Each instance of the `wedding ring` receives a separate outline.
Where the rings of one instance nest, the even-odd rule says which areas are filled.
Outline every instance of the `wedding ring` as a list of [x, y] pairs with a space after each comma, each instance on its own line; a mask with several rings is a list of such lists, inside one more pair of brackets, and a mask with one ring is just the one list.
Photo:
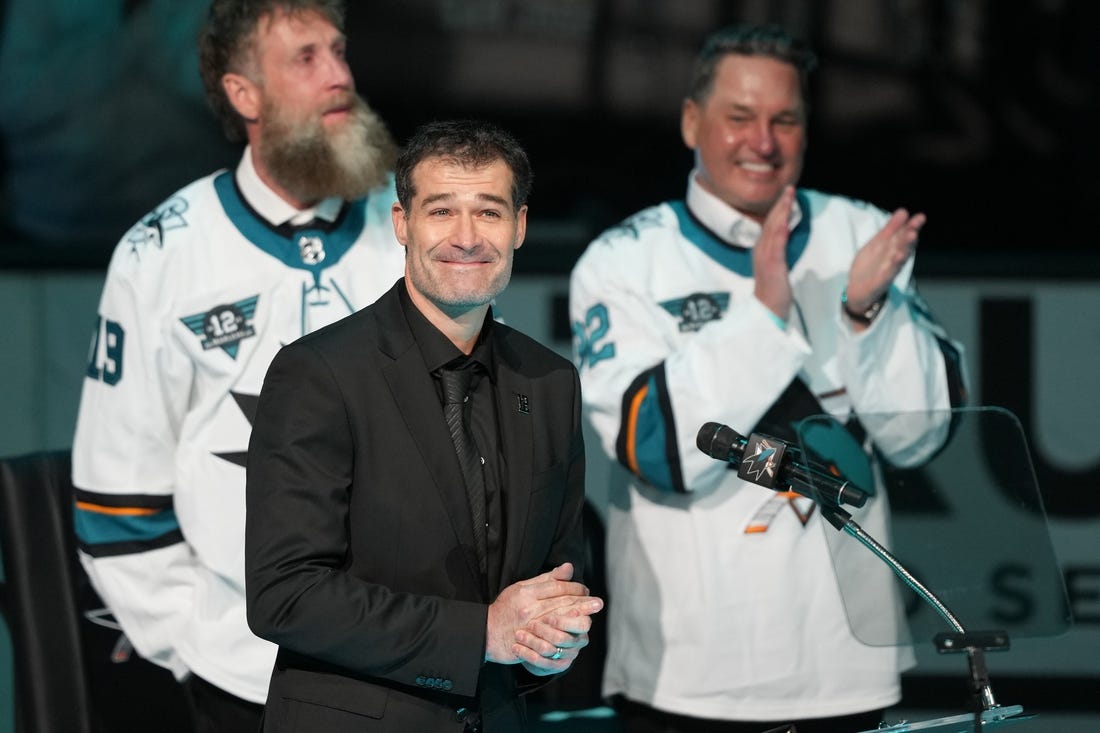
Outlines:
[[563, 650], [561, 647], [557, 647], [555, 653], [549, 657], [552, 660], [558, 660], [562, 658], [563, 654]]

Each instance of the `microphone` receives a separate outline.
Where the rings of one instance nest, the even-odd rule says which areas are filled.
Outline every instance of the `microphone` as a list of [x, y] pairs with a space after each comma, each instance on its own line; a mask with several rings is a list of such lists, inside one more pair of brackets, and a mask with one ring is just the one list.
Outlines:
[[847, 481], [797, 462], [785, 452], [789, 446], [781, 440], [755, 432], [747, 439], [729, 427], [715, 422], [708, 422], [701, 427], [697, 435], [697, 447], [708, 456], [738, 466], [738, 477], [746, 481], [777, 491], [788, 489], [813, 500], [828, 502], [838, 506], [842, 504], [861, 507], [867, 502], [868, 494]]

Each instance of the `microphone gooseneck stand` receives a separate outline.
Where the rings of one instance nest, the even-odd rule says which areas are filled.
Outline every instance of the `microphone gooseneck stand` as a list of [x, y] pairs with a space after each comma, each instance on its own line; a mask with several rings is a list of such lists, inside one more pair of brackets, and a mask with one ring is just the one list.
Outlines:
[[[999, 631], [985, 632], [968, 632], [942, 601], [926, 587], [886, 549], [853, 520], [850, 513], [836, 504], [818, 500], [817, 504], [824, 518], [835, 528], [853, 537], [891, 568], [901, 581], [926, 602], [954, 629], [954, 633], [942, 633], [935, 637], [936, 648], [941, 653], [967, 652], [971, 691], [976, 702], [973, 720], [975, 733], [981, 731], [984, 723], [1003, 720], [1021, 714], [1022, 706], [1000, 706], [995, 701], [985, 661], [985, 650], [1006, 650], [1009, 645], [1007, 633]], [[909, 729], [888, 727], [887, 731]]]
[[[783, 458], [789, 444], [773, 437], [753, 432], [747, 439], [728, 426], [709, 421], [701, 427], [695, 442], [700, 451], [713, 458], [737, 466], [740, 479], [778, 492], [787, 489], [814, 500], [824, 518], [835, 528], [853, 537], [891, 568], [894, 573], [948, 623], [954, 632], [936, 634], [934, 641], [939, 653], [967, 652], [970, 673], [970, 686], [974, 701], [973, 729], [979, 733], [984, 725], [1026, 719], [1018, 717], [1023, 711], [1021, 706], [999, 706], [994, 698], [985, 661], [985, 651], [1004, 650], [1009, 646], [1007, 633], [1002, 631], [968, 632], [949, 609], [884, 547], [859, 526], [841, 504], [862, 507], [869, 496], [846, 480], [839, 480], [828, 472], [816, 472], [809, 464], [803, 465]], [[964, 715], [911, 725], [904, 723], [879, 729], [885, 733], [898, 733], [911, 730], [945, 730], [956, 723], [966, 722], [970, 716]]]

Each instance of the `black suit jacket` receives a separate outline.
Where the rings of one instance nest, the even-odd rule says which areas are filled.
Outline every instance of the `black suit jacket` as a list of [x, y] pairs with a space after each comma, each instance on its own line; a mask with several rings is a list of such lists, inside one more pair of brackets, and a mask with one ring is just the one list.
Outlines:
[[[264, 381], [250, 444], [247, 477], [246, 588], [249, 624], [255, 633], [280, 645], [265, 714], [265, 731], [408, 731], [461, 730], [466, 711], [479, 709], [487, 732], [521, 729], [524, 713], [519, 694], [538, 683], [519, 666], [483, 664], [488, 598], [484, 598], [462, 474], [431, 377], [406, 323], [396, 286], [370, 307], [281, 349]], [[582, 566], [583, 449], [578, 378], [572, 364], [517, 331], [496, 323], [491, 331], [497, 364], [496, 397], [503, 455], [505, 536], [501, 578], [490, 578], [490, 596], [515, 581], [531, 578], [567, 560]]]

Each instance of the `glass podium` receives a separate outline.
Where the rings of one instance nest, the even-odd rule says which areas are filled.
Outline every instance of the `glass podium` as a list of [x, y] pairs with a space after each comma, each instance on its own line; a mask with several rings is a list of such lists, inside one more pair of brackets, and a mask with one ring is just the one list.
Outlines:
[[[1000, 408], [980, 407], [938, 412], [860, 415], [860, 425], [847, 427], [828, 415], [814, 416], [797, 424], [797, 445], [787, 447], [792, 459], [807, 467], [815, 501], [827, 522], [822, 523], [850, 628], [857, 639], [871, 646], [894, 645], [908, 649], [931, 644], [939, 654], [959, 654], [960, 675], [969, 676], [971, 698], [969, 711], [935, 720], [888, 722], [872, 733], [913, 731], [965, 733], [998, 729], [1030, 718], [1019, 705], [1004, 705], [995, 699], [984, 656], [1009, 651], [1012, 639], [1050, 637], [1066, 632], [1071, 622], [1064, 582], [1052, 545], [1023, 430], [1015, 416]], [[861, 506], [843, 506], [835, 500], [837, 480], [846, 482], [868, 494]], [[873, 436], [877, 461], [871, 462], [863, 448], [863, 437]], [[988, 470], [990, 460], [998, 463], [996, 475]]]

